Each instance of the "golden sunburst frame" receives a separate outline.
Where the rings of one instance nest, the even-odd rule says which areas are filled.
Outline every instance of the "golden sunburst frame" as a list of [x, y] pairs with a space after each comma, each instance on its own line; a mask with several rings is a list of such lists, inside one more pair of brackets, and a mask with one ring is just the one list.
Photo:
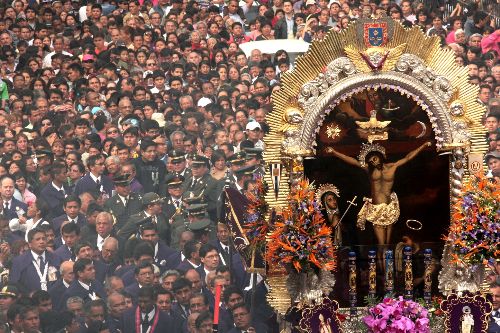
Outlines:
[[[398, 22], [386, 17], [377, 20], [367, 19], [358, 20], [341, 32], [331, 30], [323, 40], [313, 42], [308, 51], [297, 59], [294, 69], [282, 76], [280, 89], [272, 94], [273, 110], [267, 117], [271, 130], [264, 138], [266, 146], [264, 157], [267, 165], [281, 164], [281, 177], [277, 178], [268, 173], [264, 178], [270, 185], [279, 180], [278, 191], [270, 191], [266, 198], [268, 204], [279, 212], [286, 204], [290, 189], [304, 174], [303, 160], [316, 154], [316, 138], [326, 114], [336, 105], [357, 93], [369, 89], [384, 89], [396, 91], [413, 99], [427, 114], [432, 127], [437, 151], [449, 153], [450, 159], [450, 200], [452, 204], [460, 195], [462, 183], [468, 177], [470, 172], [477, 172], [481, 166], [487, 147], [484, 137], [486, 132], [480, 121], [486, 110], [477, 101], [479, 86], [468, 83], [468, 68], [456, 66], [454, 51], [441, 47], [439, 37], [428, 37], [417, 26], [407, 30]], [[280, 314], [285, 311], [290, 297], [281, 284], [274, 288], [271, 280], [270, 302]]]

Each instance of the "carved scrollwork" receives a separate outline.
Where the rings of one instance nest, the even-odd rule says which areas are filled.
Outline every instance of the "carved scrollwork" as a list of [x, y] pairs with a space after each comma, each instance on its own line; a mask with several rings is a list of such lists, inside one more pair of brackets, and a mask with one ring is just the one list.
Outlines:
[[412, 54], [403, 54], [396, 63], [395, 70], [401, 72], [408, 74], [420, 81], [433, 90], [440, 99], [447, 102], [451, 97], [453, 93], [453, 89], [452, 85], [448, 79], [442, 76], [436, 75], [433, 70], [426, 66], [423, 60]]
[[319, 74], [317, 78], [303, 85], [299, 92], [298, 102], [304, 109], [315, 103], [318, 97], [326, 91], [329, 87], [337, 82], [341, 79], [341, 75], [349, 76], [355, 74], [357, 71], [355, 66], [348, 57], [341, 57], [334, 60], [329, 64], [327, 66], [324, 72]]

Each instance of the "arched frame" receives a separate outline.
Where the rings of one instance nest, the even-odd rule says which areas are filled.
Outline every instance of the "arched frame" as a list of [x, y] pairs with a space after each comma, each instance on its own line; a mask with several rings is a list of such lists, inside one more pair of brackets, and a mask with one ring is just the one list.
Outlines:
[[[454, 201], [461, 193], [462, 181], [469, 175], [468, 158], [473, 155], [482, 156], [488, 148], [484, 139], [485, 131], [481, 121], [486, 109], [477, 102], [479, 87], [468, 82], [468, 68], [456, 66], [454, 51], [441, 47], [438, 37], [426, 37], [418, 27], [406, 29], [400, 24], [388, 18], [377, 20], [359, 20], [341, 32], [330, 31], [323, 40], [313, 42], [307, 53], [297, 59], [294, 69], [282, 75], [281, 88], [273, 94], [273, 111], [267, 116], [271, 131], [264, 137], [266, 147], [264, 158], [271, 171], [266, 174], [265, 179], [272, 188], [266, 198], [270, 206], [278, 211], [287, 205], [287, 197], [292, 186], [303, 177], [303, 159], [315, 156], [317, 134], [326, 115], [339, 103], [359, 92], [368, 89], [390, 89], [412, 98], [427, 114], [431, 123], [437, 151], [450, 154], [450, 201]], [[286, 309], [283, 299], [285, 292], [280, 284], [282, 280], [270, 278], [271, 288], [274, 280], [277, 284], [270, 296], [271, 305], [281, 312]], [[384, 28], [384, 39], [381, 45], [373, 46], [368, 39], [370, 27]]]

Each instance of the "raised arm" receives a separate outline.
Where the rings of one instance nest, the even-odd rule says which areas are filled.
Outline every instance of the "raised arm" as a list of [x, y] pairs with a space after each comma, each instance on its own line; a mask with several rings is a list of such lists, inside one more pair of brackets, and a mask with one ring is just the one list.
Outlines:
[[429, 147], [431, 146], [431, 142], [427, 142], [421, 145], [421, 146], [410, 152], [402, 159], [394, 163], [394, 166], [398, 167], [408, 162], [417, 156], [424, 148]]
[[349, 156], [343, 154], [337, 151], [333, 148], [331, 147], [327, 147], [326, 150], [326, 152], [331, 153], [336, 157], [349, 164], [355, 166], [362, 168], [362, 167], [358, 160]]

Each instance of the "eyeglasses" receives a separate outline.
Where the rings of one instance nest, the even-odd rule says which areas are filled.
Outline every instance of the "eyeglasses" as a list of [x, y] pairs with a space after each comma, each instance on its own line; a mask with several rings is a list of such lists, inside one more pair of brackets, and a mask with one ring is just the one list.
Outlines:
[[485, 80], [484, 82], [488, 84], [492, 84], [494, 82], [491, 80]]

